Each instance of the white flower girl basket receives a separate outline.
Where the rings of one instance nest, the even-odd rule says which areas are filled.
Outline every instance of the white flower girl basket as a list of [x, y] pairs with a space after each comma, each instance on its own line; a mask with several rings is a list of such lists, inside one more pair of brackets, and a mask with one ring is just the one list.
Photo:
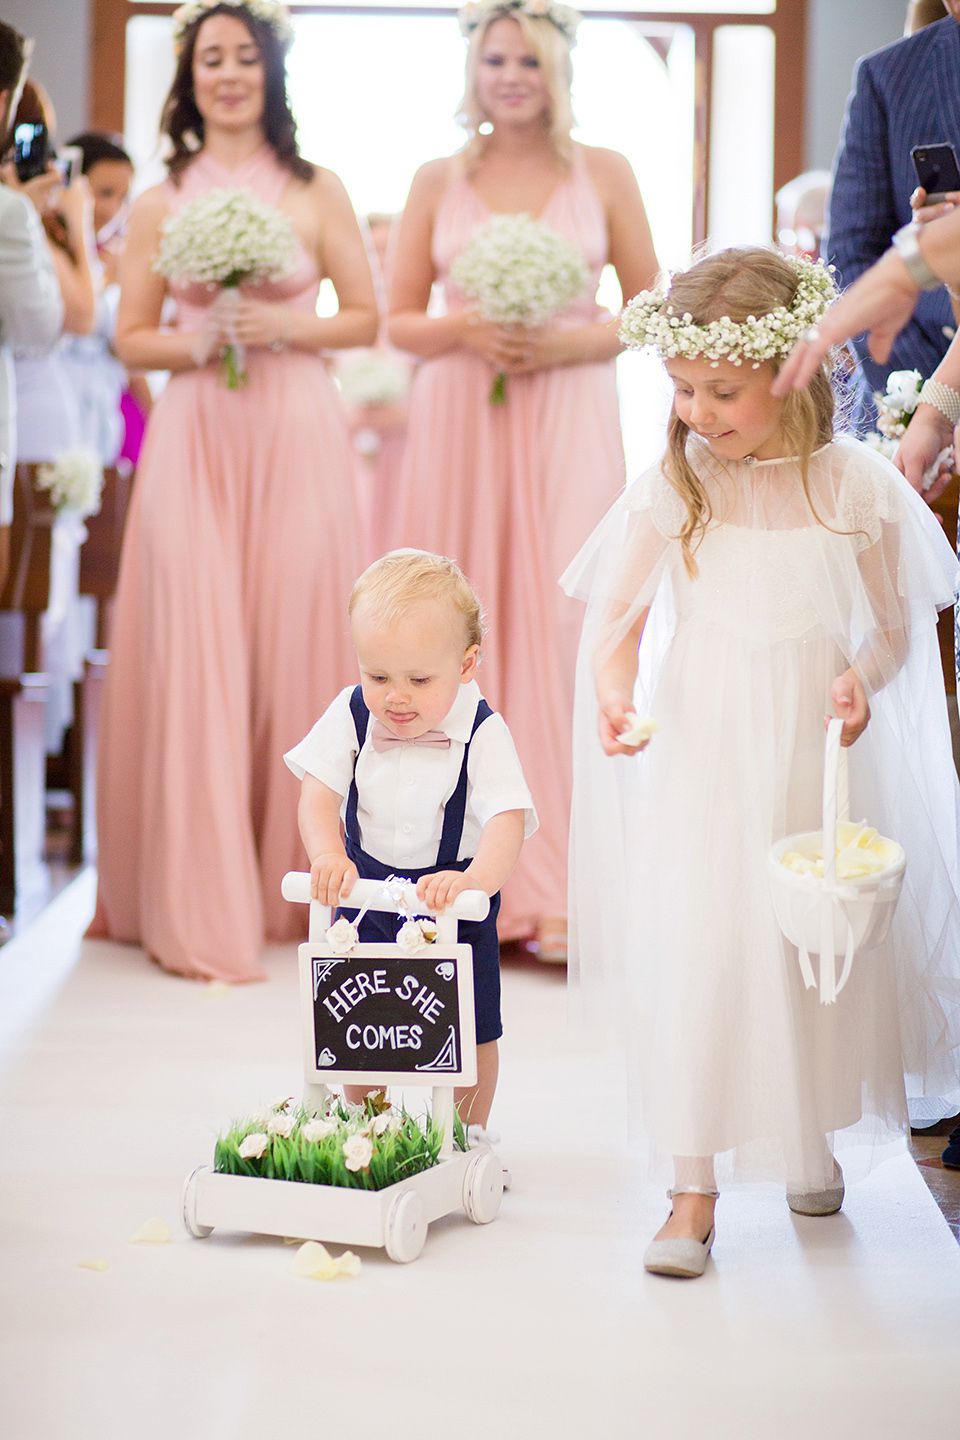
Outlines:
[[[882, 869], [852, 879], [836, 879], [837, 823], [849, 819], [847, 756], [840, 743], [843, 721], [831, 720], [826, 736], [823, 793], [823, 830], [789, 835], [772, 846], [768, 859], [774, 908], [783, 933], [798, 950], [802, 977], [807, 989], [817, 986], [810, 954], [819, 954], [819, 990], [821, 1003], [832, 1004], [849, 979], [856, 951], [877, 947], [886, 938], [902, 886], [907, 856], [900, 845], [886, 840], [892, 856]], [[796, 872], [783, 864], [784, 855], [792, 851], [810, 859], [823, 854], [823, 876]], [[839, 980], [836, 973], [836, 957], [843, 956]]]

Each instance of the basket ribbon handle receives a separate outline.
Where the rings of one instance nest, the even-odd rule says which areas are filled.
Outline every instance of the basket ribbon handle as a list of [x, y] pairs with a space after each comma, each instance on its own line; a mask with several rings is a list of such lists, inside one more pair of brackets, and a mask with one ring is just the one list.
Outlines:
[[[848, 920], [844, 961], [839, 984], [836, 975], [836, 960], [834, 948], [834, 920], [835, 898], [844, 894], [836, 879], [837, 828], [838, 820], [849, 816], [849, 793], [847, 757], [841, 745], [843, 720], [830, 719], [826, 735], [822, 806], [822, 826], [824, 865], [821, 906], [820, 1003], [832, 1004], [849, 977], [854, 954], [853, 931]], [[800, 961], [804, 979], [809, 988], [812, 972], [807, 958], [810, 980]]]

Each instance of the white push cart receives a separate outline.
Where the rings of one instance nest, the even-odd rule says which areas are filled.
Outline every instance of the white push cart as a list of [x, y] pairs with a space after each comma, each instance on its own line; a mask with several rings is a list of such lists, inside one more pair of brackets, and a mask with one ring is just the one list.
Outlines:
[[[327, 1084], [364, 1084], [373, 1089], [391, 1084], [433, 1086], [433, 1118], [443, 1131], [439, 1162], [429, 1169], [378, 1191], [233, 1175], [200, 1166], [185, 1180], [182, 1215], [187, 1232], [200, 1239], [220, 1228], [358, 1246], [383, 1247], [394, 1262], [410, 1262], [421, 1253], [430, 1222], [462, 1208], [473, 1223], [486, 1224], [498, 1216], [503, 1188], [503, 1165], [489, 1149], [453, 1150], [454, 1083], [468, 1086], [476, 1082], [476, 1048], [473, 1023], [471, 948], [457, 943], [457, 920], [483, 920], [489, 908], [489, 897], [478, 891], [462, 892], [447, 911], [436, 917], [437, 938], [427, 954], [413, 958], [395, 945], [358, 945], [346, 956], [336, 955], [324, 941], [331, 922], [330, 910], [309, 898], [309, 875], [291, 872], [283, 878], [282, 893], [288, 901], [310, 904], [309, 940], [300, 947], [300, 988], [304, 1038], [305, 1104], [319, 1111], [328, 1095]], [[389, 912], [426, 913], [413, 888], [360, 880], [351, 893], [350, 905]], [[388, 1003], [414, 1006], [416, 1023], [363, 1023], [362, 1003], [379, 988]], [[402, 1045], [392, 1064], [362, 1068], [364, 1039]], [[326, 1042], [317, 1025], [340, 1026], [337, 1040]], [[421, 981], [425, 965], [433, 968], [435, 990]], [[331, 976], [339, 981], [330, 991]]]

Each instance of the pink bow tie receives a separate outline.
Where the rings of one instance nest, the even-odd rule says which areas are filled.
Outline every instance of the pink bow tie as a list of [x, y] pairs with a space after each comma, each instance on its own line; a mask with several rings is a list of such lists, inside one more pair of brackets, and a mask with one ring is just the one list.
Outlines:
[[405, 745], [416, 745], [449, 748], [451, 743], [449, 737], [439, 730], [430, 730], [418, 736], [404, 737], [394, 735], [382, 722], [375, 720], [372, 729], [371, 742], [375, 751], [379, 753], [385, 752], [394, 746]]

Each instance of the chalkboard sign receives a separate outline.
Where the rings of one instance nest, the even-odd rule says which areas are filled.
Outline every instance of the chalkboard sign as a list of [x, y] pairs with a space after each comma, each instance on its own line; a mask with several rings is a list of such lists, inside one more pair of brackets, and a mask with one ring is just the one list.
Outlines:
[[394, 945], [360, 944], [346, 957], [336, 956], [326, 944], [306, 943], [299, 947], [305, 1071], [308, 1082], [341, 1084], [472, 1085], [476, 1083], [476, 1050], [471, 947], [433, 943], [426, 952], [411, 958], [400, 954]]

